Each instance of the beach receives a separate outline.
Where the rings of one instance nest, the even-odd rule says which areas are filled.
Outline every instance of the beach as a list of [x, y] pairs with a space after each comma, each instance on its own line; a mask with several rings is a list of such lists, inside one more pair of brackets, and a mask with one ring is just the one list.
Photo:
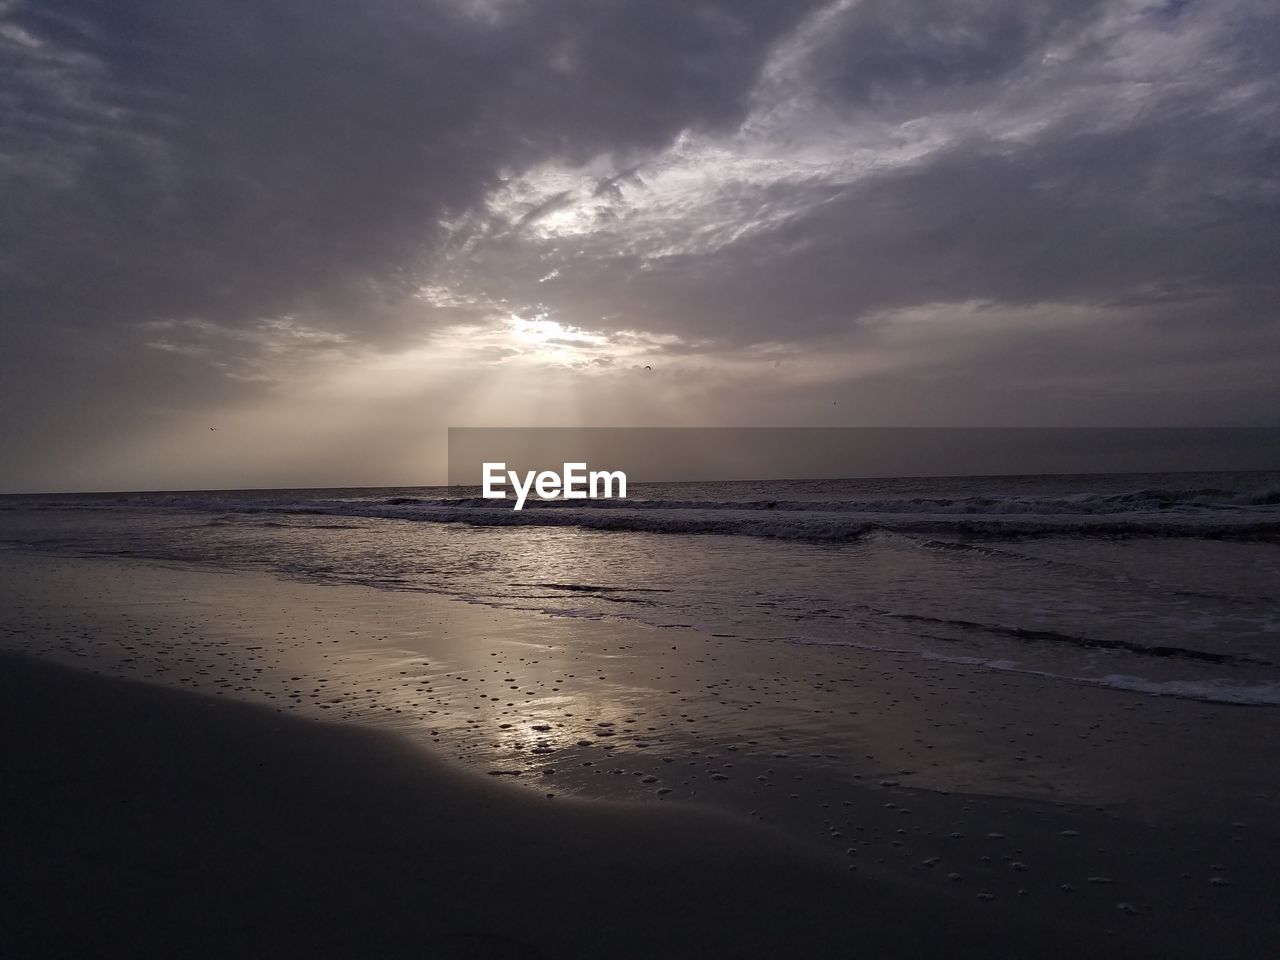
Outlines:
[[1272, 711], [1075, 685], [1068, 695], [1036, 678], [847, 648], [753, 644], [687, 630], [534, 615], [416, 594], [121, 558], [72, 558], [11, 551], [2, 556], [7, 851], [6, 956], [845, 956], [853, 944], [875, 956], [1082, 956], [1264, 956], [1276, 933], [1275, 719]]
[[888, 0], [153, 2], [0, 0], [0, 557], [0, 960], [933, 960], [1275, 960], [1280, 954], [1280, 249], [1280, 17], [1262, 0], [911, 3]]

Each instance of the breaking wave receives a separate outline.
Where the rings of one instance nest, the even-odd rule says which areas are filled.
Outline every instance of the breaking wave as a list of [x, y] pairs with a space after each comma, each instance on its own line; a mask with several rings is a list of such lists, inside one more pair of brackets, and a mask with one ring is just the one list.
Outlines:
[[417, 496], [343, 497], [218, 494], [148, 494], [111, 497], [6, 498], [2, 509], [103, 510], [157, 509], [237, 515], [324, 516], [492, 526], [570, 526], [603, 531], [734, 535], [771, 538], [838, 541], [857, 539], [879, 531], [1002, 539], [1068, 535], [1116, 538], [1139, 537], [1180, 537], [1216, 539], [1280, 540], [1280, 487], [1245, 492], [1211, 487], [1183, 489], [1145, 488], [1127, 492], [1087, 493], [1057, 497], [981, 494], [973, 496], [827, 500], [761, 499], [739, 500], [646, 498], [527, 502], [522, 510], [512, 510], [512, 501], [501, 502], [472, 496]]

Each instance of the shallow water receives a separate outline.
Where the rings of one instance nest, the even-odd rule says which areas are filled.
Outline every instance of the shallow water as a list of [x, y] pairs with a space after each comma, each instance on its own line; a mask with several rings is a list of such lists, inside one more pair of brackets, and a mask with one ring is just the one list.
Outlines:
[[1280, 704], [1280, 475], [1255, 473], [715, 483], [635, 486], [630, 500], [536, 504], [518, 513], [462, 491], [425, 488], [0, 497], [0, 543], [61, 553], [118, 555], [233, 568], [255, 568], [314, 582], [342, 582], [430, 593], [561, 617], [632, 620], [661, 627], [688, 626], [727, 638], [890, 650], [1139, 691], [1237, 703]]

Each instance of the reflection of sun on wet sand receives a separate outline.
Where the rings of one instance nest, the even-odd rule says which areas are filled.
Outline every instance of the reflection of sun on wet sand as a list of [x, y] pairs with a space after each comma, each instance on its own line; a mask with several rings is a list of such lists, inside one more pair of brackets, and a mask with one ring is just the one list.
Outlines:
[[[2, 556], [0, 639], [5, 647], [149, 683], [143, 687], [6, 656], [0, 670], [7, 863], [0, 947], [5, 955], [536, 956], [845, 956], [853, 945], [868, 956], [1262, 956], [1275, 873], [1271, 712], [1040, 685], [1036, 680], [839, 648], [791, 648], [611, 623], [545, 618], [408, 594], [126, 562]], [[319, 726], [306, 717], [357, 721]]]

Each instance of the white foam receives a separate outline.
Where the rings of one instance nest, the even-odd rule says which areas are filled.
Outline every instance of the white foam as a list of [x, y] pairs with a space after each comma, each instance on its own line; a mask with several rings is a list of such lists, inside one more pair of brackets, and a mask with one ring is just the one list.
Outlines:
[[1280, 684], [1252, 684], [1221, 680], [1186, 681], [1182, 680], [1155, 681], [1133, 676], [1113, 674], [1101, 678], [1095, 682], [1108, 686], [1152, 695], [1171, 696], [1224, 703], [1247, 705], [1280, 705]]

